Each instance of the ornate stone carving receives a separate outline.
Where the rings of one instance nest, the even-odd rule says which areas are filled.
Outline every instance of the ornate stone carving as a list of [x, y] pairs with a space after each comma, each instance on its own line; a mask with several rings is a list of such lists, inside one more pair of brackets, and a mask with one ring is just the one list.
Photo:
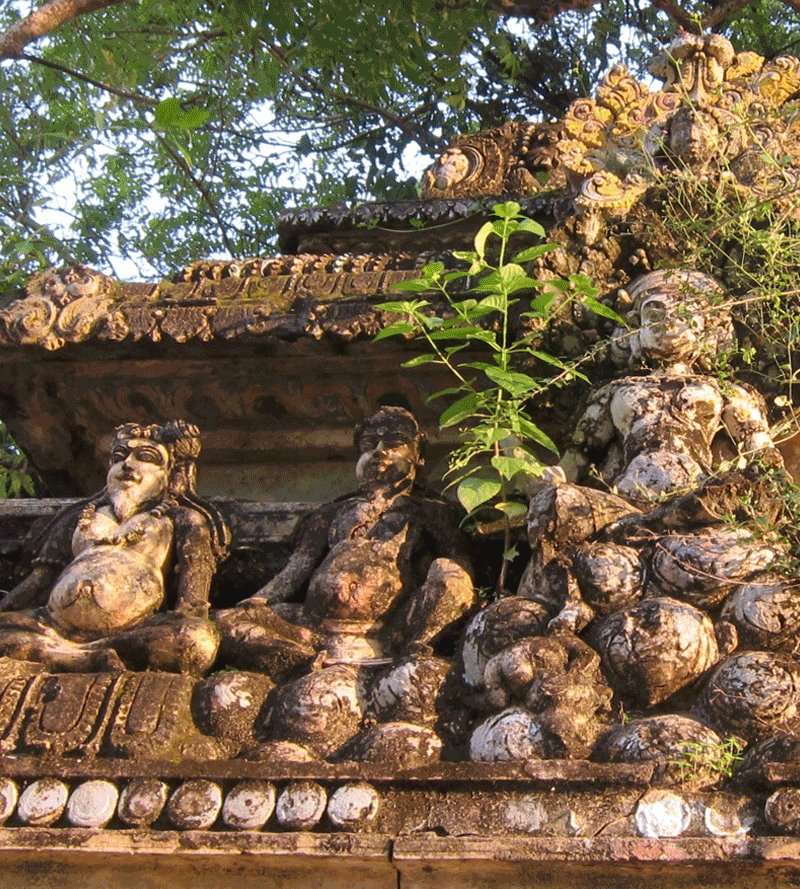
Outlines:
[[[475, 601], [469, 563], [452, 504], [416, 492], [414, 484], [423, 459], [423, 438], [413, 417], [402, 408], [383, 408], [356, 433], [360, 455], [356, 469], [360, 492], [320, 508], [301, 528], [294, 552], [285, 568], [250, 600], [214, 615], [222, 636], [220, 655], [227, 663], [268, 673], [279, 680], [307, 669], [315, 658], [315, 671], [275, 690], [269, 739], [296, 742], [328, 757], [356, 733], [364, 714], [365, 692], [357, 690], [366, 679], [358, 670], [384, 665], [421, 644], [434, 643], [452, 629]], [[396, 701], [383, 718], [396, 718], [395, 711], [409, 714], [419, 708], [414, 702]], [[303, 603], [286, 602], [309, 583]], [[340, 715], [349, 714], [339, 731]], [[419, 715], [424, 722], [430, 722], [430, 714]]]
[[[162, 427], [127, 424], [116, 429], [106, 487], [97, 496], [55, 518], [42, 535], [41, 545], [29, 575], [0, 602], [0, 650], [6, 656], [45, 664], [56, 670], [75, 671], [95, 670], [120, 671], [126, 666], [202, 674], [214, 662], [218, 641], [216, 629], [208, 620], [208, 594], [217, 560], [225, 553], [228, 531], [216, 510], [196, 495], [196, 461], [200, 448], [198, 429], [177, 420]], [[174, 567], [177, 590], [169, 611], [162, 610], [167, 603], [168, 580]], [[44, 602], [37, 610], [18, 610]]]
[[566, 187], [572, 190], [573, 211], [579, 219], [578, 235], [586, 245], [600, 242], [609, 222], [621, 221], [654, 183], [656, 174], [685, 166], [701, 172], [729, 168], [743, 183], [777, 199], [786, 193], [786, 176], [770, 177], [759, 162], [758, 181], [752, 180], [753, 153], [798, 157], [793, 120], [777, 113], [796, 92], [800, 77], [800, 62], [789, 56], [768, 62], [753, 52], [735, 53], [729, 40], [717, 34], [699, 36], [680, 31], [664, 53], [652, 63], [651, 73], [667, 82], [661, 90], [652, 92], [620, 66], [610, 69], [593, 99], [577, 99], [559, 124], [513, 123], [494, 130], [458, 137], [450, 149], [425, 172], [422, 182], [423, 197], [451, 198], [485, 194], [527, 194]]

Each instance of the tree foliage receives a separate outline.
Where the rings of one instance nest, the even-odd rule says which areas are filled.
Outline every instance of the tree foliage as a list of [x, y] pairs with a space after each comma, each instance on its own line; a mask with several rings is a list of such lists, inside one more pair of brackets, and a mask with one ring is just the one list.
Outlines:
[[[510, 119], [550, 119], [560, 116], [575, 97], [591, 92], [608, 66], [621, 60], [641, 75], [648, 56], [674, 33], [676, 19], [691, 24], [708, 15], [737, 43], [769, 56], [794, 50], [800, 31], [797, 12], [777, 0], [707, 4], [610, 0], [585, 12], [565, 11], [544, 27], [498, 15], [496, 5], [473, 2], [431, 4], [425, 0], [405, 0], [392, 4], [346, 0], [188, 0], [180, 4], [151, 0], [103, 5], [103, 0], [70, 0], [78, 15], [40, 29], [39, 39], [15, 43], [0, 66], [0, 137], [5, 148], [0, 157], [0, 281], [6, 286], [23, 281], [37, 265], [80, 261], [130, 278], [131, 266], [119, 266], [120, 259], [133, 261], [142, 277], [163, 274], [196, 258], [217, 254], [242, 256], [273, 252], [276, 215], [289, 205], [413, 197], [420, 170], [455, 134], [493, 126]], [[18, 34], [26, 10], [16, 1], [0, 12], [0, 32]]]

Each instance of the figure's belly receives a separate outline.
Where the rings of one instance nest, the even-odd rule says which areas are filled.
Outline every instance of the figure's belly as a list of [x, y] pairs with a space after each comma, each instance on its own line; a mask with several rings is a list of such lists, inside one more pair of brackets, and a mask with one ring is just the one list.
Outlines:
[[163, 602], [164, 592], [162, 572], [132, 551], [114, 547], [104, 550], [86, 550], [61, 574], [49, 597], [47, 610], [55, 625], [73, 639], [89, 640], [103, 637], [113, 632], [136, 624], [156, 611]]
[[402, 592], [403, 586], [397, 564], [397, 548], [390, 542], [363, 540], [344, 541], [335, 546], [312, 578], [305, 603], [305, 612], [319, 619], [333, 619], [351, 621], [373, 621], [381, 618]]

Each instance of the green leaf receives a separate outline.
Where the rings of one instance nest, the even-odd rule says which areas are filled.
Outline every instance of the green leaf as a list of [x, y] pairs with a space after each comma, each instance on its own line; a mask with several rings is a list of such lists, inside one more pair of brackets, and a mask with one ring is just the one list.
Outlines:
[[560, 245], [549, 243], [523, 249], [512, 258], [515, 263], [529, 262], [536, 259], [540, 256], [558, 249]]
[[476, 235], [473, 242], [475, 247], [475, 251], [479, 261], [484, 259], [485, 252], [485, 246], [488, 236], [493, 233], [494, 228], [492, 222], [486, 222], [481, 228]]
[[490, 500], [500, 492], [503, 485], [498, 481], [476, 477], [468, 477], [459, 483], [456, 490], [456, 495], [459, 501], [468, 513], [472, 513], [477, 508]]
[[421, 292], [430, 291], [432, 288], [430, 284], [422, 279], [413, 279], [406, 281], [401, 281], [391, 285], [390, 289], [393, 290], [410, 291]]
[[628, 325], [625, 319], [614, 310], [599, 301], [593, 296], [588, 296], [582, 301], [584, 305], [600, 316], [612, 320], [620, 326], [627, 328]]
[[516, 397], [523, 397], [528, 394], [539, 389], [539, 383], [528, 376], [522, 373], [506, 371], [496, 367], [487, 367], [484, 372], [489, 379]]
[[508, 305], [508, 297], [501, 293], [493, 293], [482, 299], [479, 304], [481, 308], [485, 308], [487, 312], [492, 311], [504, 311]]
[[478, 340], [488, 342], [494, 342], [494, 336], [490, 333], [478, 327], [454, 327], [444, 329], [434, 330], [429, 335], [432, 340], [461, 339]]
[[403, 313], [411, 313], [418, 309], [423, 308], [431, 304], [427, 301], [423, 300], [413, 300], [415, 301], [393, 302], [388, 302], [377, 304], [376, 308], [383, 311]]
[[504, 512], [510, 519], [527, 513], [527, 505], [515, 501], [506, 501], [495, 504], [495, 508], [496, 508]]
[[451, 387], [444, 389], [440, 390], [428, 396], [429, 397], [425, 400], [429, 403], [435, 399], [444, 396], [456, 394], [462, 391], [461, 387]]
[[472, 392], [457, 401], [443, 412], [439, 419], [440, 428], [446, 428], [455, 425], [464, 420], [473, 416], [476, 408], [479, 403], [477, 393]]
[[473, 251], [452, 251], [452, 255], [453, 257], [462, 261], [469, 262], [470, 264], [476, 262], [478, 259], [478, 254]]
[[500, 456], [491, 457], [491, 464], [496, 471], [503, 477], [507, 479], [512, 479], [518, 472], [526, 472], [530, 470], [530, 461], [523, 458]]
[[502, 219], [511, 219], [519, 215], [521, 210], [521, 206], [518, 203], [511, 201], [500, 204], [493, 205], [493, 213]]
[[165, 128], [175, 123], [183, 114], [180, 100], [174, 96], [160, 101], [154, 110], [155, 123], [158, 127]]
[[187, 130], [195, 129], [203, 125], [207, 120], [209, 116], [209, 111], [201, 108], [192, 108], [187, 112], [173, 122], [174, 125]]
[[429, 280], [436, 280], [445, 270], [444, 263], [436, 261], [425, 265], [422, 271], [424, 277]]
[[518, 422], [521, 436], [536, 442], [546, 448], [558, 454], [558, 449], [554, 442], [536, 425], [521, 415], [518, 418]]
[[436, 356], [428, 354], [424, 354], [404, 362], [401, 366], [405, 368], [412, 368], [421, 366], [425, 364], [436, 363], [440, 360]]
[[554, 294], [545, 292], [538, 295], [535, 299], [531, 301], [532, 315], [537, 316], [544, 315], [556, 297]]
[[575, 377], [586, 382], [590, 382], [588, 378], [573, 366], [566, 364], [556, 357], [546, 353], [534, 350], [531, 350], [529, 354], [545, 363], [558, 368], [562, 370], [567, 371]]
[[[529, 218], [523, 218], [519, 224], [519, 231], [528, 232], [544, 238], [546, 235], [545, 228], [537, 222]], [[557, 244], [552, 246], [557, 247]]]
[[415, 332], [416, 328], [410, 323], [403, 321], [397, 321], [385, 327], [376, 334], [373, 341], [376, 342], [389, 337], [399, 335], [404, 335]]
[[483, 437], [483, 441], [487, 448], [508, 438], [513, 435], [513, 431], [509, 428], [501, 427], [497, 427], [486, 431], [488, 433]]
[[595, 296], [598, 291], [594, 286], [591, 279], [587, 275], [576, 273], [568, 276], [568, 279], [574, 287], [575, 291], [590, 297]]

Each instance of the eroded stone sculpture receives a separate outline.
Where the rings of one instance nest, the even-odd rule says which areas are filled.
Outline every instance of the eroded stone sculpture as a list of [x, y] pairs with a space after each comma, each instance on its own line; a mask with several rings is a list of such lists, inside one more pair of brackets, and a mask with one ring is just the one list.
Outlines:
[[[786, 544], [767, 529], [781, 510], [782, 461], [771, 440], [764, 401], [752, 388], [720, 380], [708, 372], [714, 359], [732, 346], [733, 330], [719, 285], [706, 275], [677, 270], [645, 274], [628, 288], [630, 328], [615, 331], [614, 353], [627, 370], [623, 375], [589, 392], [562, 462], [531, 481], [528, 532], [532, 555], [517, 596], [503, 599], [478, 614], [466, 632], [462, 654], [462, 677], [474, 708], [496, 711], [473, 730], [469, 756], [479, 760], [548, 758], [560, 744], [561, 756], [588, 756], [611, 723], [611, 697], [645, 713], [669, 700], [677, 710], [698, 715], [723, 735], [760, 736], [790, 722], [794, 698], [785, 688], [790, 672], [786, 655], [770, 652], [738, 655], [739, 627], [748, 642], [786, 650], [790, 641], [782, 626], [796, 624], [797, 602], [777, 569], [786, 554]], [[597, 745], [596, 756], [634, 762], [648, 757], [662, 760], [673, 747], [695, 743], [680, 721], [624, 736]], [[583, 661], [589, 671], [592, 659], [577, 652], [585, 643], [570, 634], [583, 631], [592, 656], [603, 660], [580, 679], [578, 697], [570, 691], [569, 677]], [[731, 469], [718, 471], [719, 433], [725, 435]], [[552, 669], [553, 650], [573, 638], [562, 667]], [[561, 693], [545, 697], [531, 691], [549, 684], [556, 675]], [[765, 715], [772, 699], [785, 701], [775, 717]], [[747, 522], [758, 516], [760, 531]], [[573, 728], [573, 738], [564, 734], [563, 725]], [[561, 727], [555, 744], [552, 726]]]
[[[0, 653], [11, 658], [39, 662], [56, 671], [117, 671], [126, 668], [202, 674], [215, 662], [219, 634], [208, 618], [210, 584], [218, 560], [225, 554], [228, 532], [216, 510], [196, 495], [196, 463], [200, 448], [199, 429], [180, 420], [161, 425], [126, 424], [115, 429], [106, 486], [99, 494], [57, 516], [44, 532], [31, 572], [0, 602]], [[172, 571], [175, 579], [174, 602], [167, 601]]]
[[[220, 656], [228, 664], [264, 672], [277, 681], [289, 680], [277, 690], [265, 729], [271, 740], [304, 744], [320, 756], [329, 756], [358, 730], [367, 706], [364, 667], [381, 667], [405, 655], [427, 656], [428, 646], [450, 631], [473, 604], [474, 595], [469, 558], [454, 506], [435, 496], [418, 493], [414, 485], [423, 459], [423, 440], [413, 416], [401, 407], [381, 408], [355, 435], [360, 455], [356, 468], [359, 492], [322, 507], [301, 526], [295, 549], [285, 568], [251, 599], [214, 615], [222, 636]], [[295, 600], [308, 585], [302, 600]]]

